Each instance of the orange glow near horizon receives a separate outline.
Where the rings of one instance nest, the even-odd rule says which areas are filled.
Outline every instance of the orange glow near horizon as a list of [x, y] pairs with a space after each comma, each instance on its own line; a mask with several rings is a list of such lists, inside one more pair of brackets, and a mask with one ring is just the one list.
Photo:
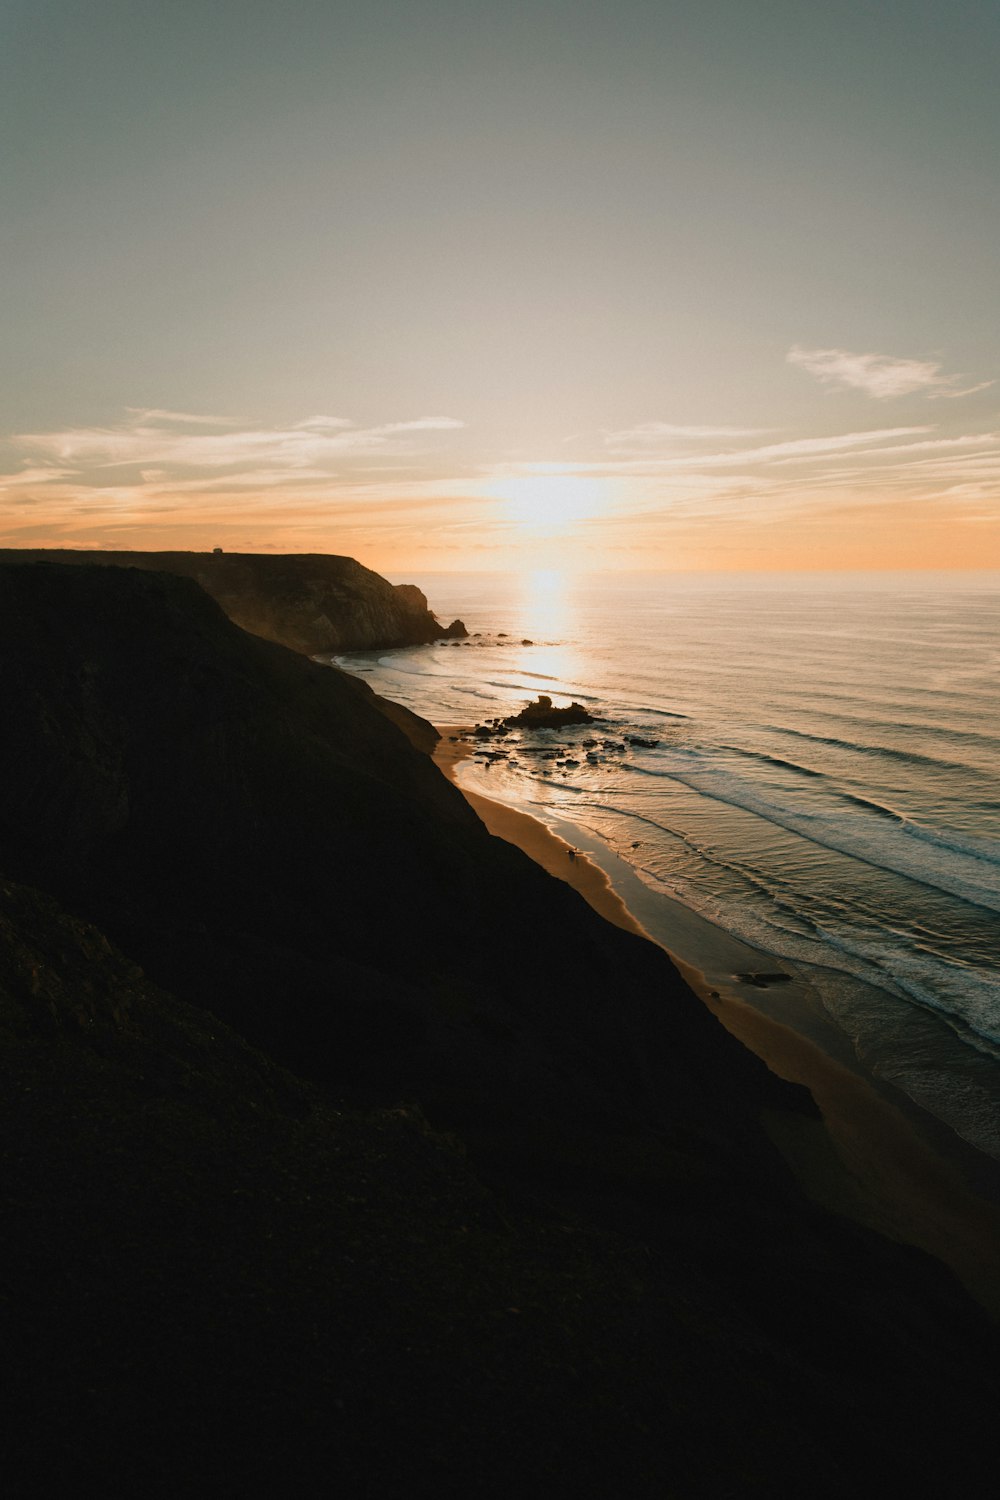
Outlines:
[[643, 429], [584, 437], [590, 458], [478, 464], [458, 449], [461, 425], [446, 418], [423, 418], [360, 429], [318, 417], [280, 427], [216, 431], [223, 419], [142, 411], [107, 427], [25, 434], [15, 439], [0, 482], [0, 546], [131, 550], [210, 550], [345, 554], [382, 573], [445, 571], [772, 571], [1000, 569], [1000, 507], [994, 485], [1000, 473], [1000, 432], [984, 431], [967, 439], [927, 438], [928, 424], [876, 428], [777, 443], [764, 436], [677, 436]]
[[1000, 514], [926, 501], [826, 506], [775, 520], [764, 515], [598, 515], [582, 520], [568, 518], [568, 499], [553, 486], [544, 513], [526, 509], [542, 492], [527, 490], [515, 504], [526, 508], [523, 522], [508, 514], [504, 526], [428, 506], [426, 521], [397, 524], [362, 507], [265, 506], [211, 505], [194, 516], [186, 505], [168, 513], [146, 513], [138, 506], [102, 518], [91, 503], [76, 516], [34, 525], [37, 513], [13, 509], [0, 529], [0, 547], [65, 547], [90, 550], [172, 550], [292, 553], [314, 552], [350, 555], [377, 572], [518, 571], [534, 582], [561, 573], [601, 571], [740, 572], [816, 571], [979, 570], [1000, 569]]

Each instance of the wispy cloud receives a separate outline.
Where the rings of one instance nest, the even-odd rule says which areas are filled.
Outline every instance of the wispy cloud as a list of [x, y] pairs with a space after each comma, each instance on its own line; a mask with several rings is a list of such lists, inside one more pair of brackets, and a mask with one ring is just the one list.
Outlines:
[[354, 424], [351, 419], [324, 415], [315, 415], [292, 424], [295, 430], [321, 430], [351, 428]]
[[939, 361], [902, 358], [872, 353], [860, 354], [841, 349], [825, 348], [810, 349], [794, 346], [787, 354], [788, 362], [808, 372], [827, 385], [859, 390], [876, 399], [883, 400], [921, 393], [930, 398], [955, 398], [988, 388], [995, 382], [987, 380], [958, 390], [962, 376], [946, 376]]
[[874, 449], [892, 439], [923, 434], [931, 430], [928, 426], [909, 426], [796, 439], [752, 448], [745, 448], [737, 452], [714, 454], [702, 461], [720, 465], [807, 461], [852, 449]]
[[652, 446], [677, 441], [714, 441], [732, 438], [745, 438], [761, 435], [774, 429], [728, 426], [681, 425], [658, 421], [652, 421], [621, 430], [605, 430], [603, 435], [605, 444], [612, 449]]
[[[934, 410], [939, 422], [807, 434], [766, 427], [650, 422], [578, 434], [571, 461], [560, 443], [536, 462], [530, 453], [491, 464], [483, 453], [473, 456], [454, 416], [416, 416], [362, 426], [345, 416], [320, 414], [259, 426], [190, 413], [135, 407], [114, 423], [23, 433], [9, 441], [0, 479], [0, 534], [7, 543], [162, 547], [221, 545], [238, 550], [350, 551], [377, 566], [391, 555], [439, 557], [439, 562], [493, 549], [515, 562], [528, 530], [572, 516], [575, 540], [603, 566], [606, 551], [653, 560], [691, 554], [711, 564], [721, 536], [752, 563], [770, 567], [771, 547], [785, 532], [835, 525], [845, 505], [859, 516], [925, 514], [995, 512], [1000, 476], [1000, 432], [968, 430], [954, 403]], [[983, 556], [988, 556], [993, 533], [979, 526]]]
[[[287, 472], [331, 476], [345, 459], [390, 452], [412, 451], [406, 440], [462, 428], [463, 424], [455, 418], [428, 416], [359, 428], [347, 418], [316, 416], [283, 428], [230, 428], [224, 431], [204, 430], [222, 425], [220, 419], [130, 407], [128, 420], [111, 427], [87, 427], [19, 434], [11, 441], [30, 456], [81, 471], [125, 467], [176, 473], [217, 469]], [[196, 431], [182, 430], [192, 424]]]
[[170, 424], [226, 426], [238, 425], [230, 419], [206, 414], [195, 414], [156, 408], [127, 407], [126, 411], [141, 424]]
[[0, 490], [8, 489], [17, 486], [50, 484], [72, 477], [74, 471], [70, 468], [62, 468], [47, 464], [30, 465], [26, 464], [16, 471], [9, 473], [0, 473]]
[[804, 437], [757, 445], [712, 446], [668, 454], [623, 452], [593, 460], [493, 465], [491, 483], [502, 493], [498, 480], [535, 476], [605, 482], [609, 502], [585, 524], [591, 532], [665, 540], [681, 522], [708, 526], [722, 521], [767, 528], [830, 511], [830, 507], [848, 496], [873, 514], [897, 500], [934, 506], [951, 503], [956, 498], [981, 498], [982, 490], [972, 494], [969, 485], [988, 486], [1000, 466], [1000, 433], [990, 431], [945, 436], [933, 425], [916, 425]]
[[888, 442], [902, 438], [921, 438], [934, 429], [926, 425], [915, 425], [794, 439], [762, 445], [675, 451], [666, 454], [623, 447], [613, 458], [574, 464], [560, 462], [497, 466], [495, 472], [543, 473], [589, 473], [601, 470], [609, 474], [660, 474], [676, 471], [694, 473], [705, 470], [736, 467], [750, 469], [781, 463], [807, 463], [853, 450], [874, 455]]
[[[286, 546], [300, 542], [309, 550], [343, 548], [357, 535], [359, 548], [367, 548], [387, 518], [409, 516], [414, 528], [431, 526], [450, 509], [447, 488], [433, 493], [432, 477], [449, 468], [448, 447], [464, 423], [451, 416], [419, 416], [364, 426], [342, 416], [315, 415], [280, 426], [252, 426], [198, 413], [134, 406], [115, 424], [19, 433], [4, 443], [11, 459], [0, 473], [0, 534], [6, 541], [71, 542], [75, 545], [167, 545], [196, 537], [254, 548], [269, 545], [268, 537], [281, 535]], [[386, 465], [398, 466], [396, 477], [386, 471]]]
[[993, 380], [986, 380], [962, 389], [942, 389], [932, 393], [934, 399], [955, 399], [973, 394], [991, 387], [997, 382]]

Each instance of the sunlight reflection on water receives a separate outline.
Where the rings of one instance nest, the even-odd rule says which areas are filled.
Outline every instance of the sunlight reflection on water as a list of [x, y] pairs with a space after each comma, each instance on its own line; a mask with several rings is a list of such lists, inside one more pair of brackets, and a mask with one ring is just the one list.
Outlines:
[[556, 569], [540, 569], [522, 574], [523, 594], [522, 606], [530, 635], [539, 637], [546, 642], [572, 637], [574, 613], [570, 588], [566, 575]]

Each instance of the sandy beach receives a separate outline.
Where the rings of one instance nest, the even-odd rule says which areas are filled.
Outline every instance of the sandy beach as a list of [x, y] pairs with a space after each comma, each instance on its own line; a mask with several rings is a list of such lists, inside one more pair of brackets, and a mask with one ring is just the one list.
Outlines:
[[[821, 1015], [807, 984], [792, 971], [780, 985], [762, 986], [741, 981], [739, 975], [764, 974], [787, 967], [716, 928], [677, 903], [647, 892], [623, 863], [601, 851], [602, 860], [614, 868], [616, 882], [627, 889], [628, 904], [593, 854], [526, 812], [463, 787], [457, 769], [475, 750], [461, 727], [443, 726], [434, 761], [460, 789], [492, 834], [518, 846], [548, 872], [572, 886], [605, 919], [664, 947], [691, 987], [727, 1029], [781, 1077], [808, 1087], [822, 1113], [818, 1121], [777, 1114], [764, 1123], [806, 1192], [816, 1202], [899, 1241], [919, 1247], [948, 1264], [993, 1317], [1000, 1320], [1000, 1170], [917, 1109], [891, 1087], [861, 1072], [845, 1038]], [[656, 905], [657, 935], [639, 918]], [[664, 939], [664, 911], [670, 932]]]

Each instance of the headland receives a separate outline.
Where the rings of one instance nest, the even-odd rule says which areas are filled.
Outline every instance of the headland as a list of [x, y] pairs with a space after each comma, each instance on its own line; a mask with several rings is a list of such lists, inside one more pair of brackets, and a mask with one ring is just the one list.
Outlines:
[[130, 568], [191, 578], [217, 602], [232, 621], [251, 633], [309, 655], [374, 647], [423, 644], [440, 639], [461, 639], [467, 633], [460, 619], [443, 626], [429, 609], [426, 597], [414, 584], [393, 585], [352, 558], [325, 554], [260, 554], [209, 552], [92, 551], [68, 549], [0, 549], [0, 565], [12, 566], [43, 562], [71, 566]]

